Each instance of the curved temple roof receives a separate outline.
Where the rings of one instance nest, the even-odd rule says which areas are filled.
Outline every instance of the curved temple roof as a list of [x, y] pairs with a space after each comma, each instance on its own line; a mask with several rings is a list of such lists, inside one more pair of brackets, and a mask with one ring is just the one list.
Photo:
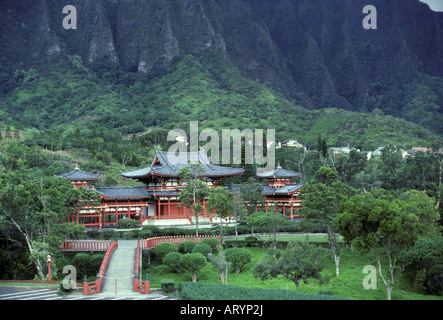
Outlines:
[[100, 179], [100, 175], [96, 174], [94, 174], [82, 171], [76, 168], [76, 169], [66, 173], [58, 175], [53, 176], [57, 178], [60, 177], [65, 178], [69, 180], [76, 181], [83, 181], [98, 180]]
[[257, 173], [257, 177], [260, 178], [287, 178], [300, 177], [303, 175], [300, 173], [291, 171], [280, 168], [276, 168], [276, 169], [269, 171], [261, 173]]
[[245, 170], [240, 168], [224, 167], [211, 164], [204, 152], [199, 152], [175, 153], [156, 151], [156, 155], [150, 167], [143, 168], [119, 173], [124, 177], [134, 179], [146, 177], [150, 175], [169, 176], [178, 176], [178, 172], [182, 167], [189, 166], [191, 161], [193, 162], [198, 159], [198, 163], [202, 165], [204, 172], [201, 176], [211, 177], [230, 176], [242, 174]]

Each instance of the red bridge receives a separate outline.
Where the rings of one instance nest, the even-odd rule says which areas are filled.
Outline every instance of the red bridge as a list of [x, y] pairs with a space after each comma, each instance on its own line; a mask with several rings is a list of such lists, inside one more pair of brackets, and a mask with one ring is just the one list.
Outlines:
[[[96, 280], [92, 282], [83, 281], [83, 291], [84, 295], [89, 295], [96, 294], [101, 292], [103, 280], [110, 260], [113, 253], [119, 246], [118, 241], [104, 240], [66, 240], [60, 250], [63, 252], [106, 252], [101, 264]], [[137, 240], [137, 246], [136, 248], [134, 273], [128, 277], [134, 277], [133, 291], [149, 295], [150, 289], [149, 280], [147, 276], [145, 280], [138, 279], [142, 273], [141, 258], [141, 251], [153, 248], [158, 244], [166, 242], [178, 245], [182, 242], [190, 241], [198, 243], [205, 239], [215, 238], [219, 240], [220, 244], [220, 237], [216, 236], [173, 236], [167, 237], [152, 238], [144, 240]]]

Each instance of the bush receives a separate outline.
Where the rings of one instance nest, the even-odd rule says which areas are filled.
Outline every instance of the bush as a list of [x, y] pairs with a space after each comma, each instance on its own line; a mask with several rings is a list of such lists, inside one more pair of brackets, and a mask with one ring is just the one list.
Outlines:
[[175, 245], [170, 243], [165, 242], [157, 245], [152, 251], [156, 258], [160, 259], [160, 262], [168, 253], [173, 252], [177, 252], [178, 250], [178, 246]]
[[128, 240], [132, 240], [137, 239], [138, 235], [138, 230], [130, 230], [132, 231], [127, 231], [122, 234], [124, 239]]
[[193, 248], [192, 253], [200, 253], [204, 255], [206, 257], [208, 257], [208, 254], [213, 252], [211, 246], [205, 243], [202, 243], [198, 244]]
[[88, 239], [99, 239], [101, 235], [100, 232], [101, 231], [95, 230], [91, 230], [86, 232], [86, 235]]
[[154, 236], [154, 232], [152, 230], [143, 228], [143, 229], [138, 232], [138, 236], [142, 239], [146, 239], [153, 238]]
[[193, 249], [196, 245], [196, 243], [192, 241], [184, 241], [179, 244], [179, 252], [184, 253], [191, 253]]
[[415, 243], [414, 247], [408, 249], [403, 252], [400, 257], [400, 262], [404, 264], [405, 276], [411, 280], [414, 287], [425, 291], [430, 294], [438, 295], [443, 295], [443, 237], [437, 237], [435, 238], [421, 238]]
[[240, 248], [230, 248], [225, 251], [226, 253], [226, 257], [227, 261], [231, 263], [232, 267], [234, 267], [236, 271], [234, 272], [239, 273], [240, 273], [245, 264], [251, 262], [251, 254], [248, 250]]
[[130, 219], [125, 218], [118, 221], [118, 229], [127, 229], [136, 228], [140, 226], [140, 224], [138, 221]]
[[201, 283], [181, 282], [178, 290], [180, 297], [184, 300], [350, 300], [346, 298], [322, 294], [312, 294], [302, 293], [290, 290], [276, 289], [248, 288], [229, 285], [213, 284]]
[[96, 272], [92, 274], [94, 274], [98, 273], [100, 269], [101, 265], [102, 262], [105, 255], [106, 254], [92, 254], [94, 255], [90, 255], [90, 260], [91, 270], [93, 270]]
[[181, 256], [180, 261], [180, 263], [181, 267], [189, 271], [191, 275], [192, 282], [196, 282], [196, 275], [198, 271], [204, 267], [207, 263], [207, 261], [204, 255], [200, 253], [189, 253]]
[[180, 273], [182, 272], [181, 270], [180, 259], [182, 255], [178, 252], [170, 252], [163, 257], [162, 263], [166, 265], [176, 272], [176, 273]]
[[208, 239], [204, 239], [199, 243], [204, 244], [206, 244], [210, 246], [212, 250], [212, 252], [215, 252], [217, 247], [219, 244], [219, 239], [215, 238], [206, 238]]
[[102, 233], [102, 238], [105, 240], [113, 240], [117, 237], [116, 236], [115, 230], [103, 230]]
[[172, 279], [162, 279], [161, 282], [161, 287], [164, 293], [173, 293], [175, 290], [174, 284], [174, 280]]
[[91, 275], [90, 270], [90, 258], [88, 253], [77, 253], [74, 258], [73, 260], [73, 264], [77, 270], [78, 274], [81, 275]]
[[156, 226], [153, 226], [149, 225], [147, 226], [143, 226], [141, 232], [146, 232], [146, 234], [149, 234], [149, 232], [153, 233], [147, 237], [143, 237], [143, 239], [146, 239], [150, 237], [157, 237], [161, 236], [162, 232], [160, 228]]
[[104, 255], [105, 254], [95, 254], [81, 253], [77, 253], [74, 258], [73, 261], [73, 265], [75, 266], [78, 271], [78, 275], [80, 275], [95, 276], [99, 271]]

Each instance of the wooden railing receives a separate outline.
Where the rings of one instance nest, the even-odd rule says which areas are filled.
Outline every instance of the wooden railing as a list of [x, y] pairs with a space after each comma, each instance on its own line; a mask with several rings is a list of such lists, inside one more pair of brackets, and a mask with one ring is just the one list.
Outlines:
[[140, 278], [142, 274], [141, 269], [140, 260], [141, 246], [140, 241], [139, 239], [137, 243], [136, 256], [134, 275], [134, 291], [137, 292], [145, 294], [149, 294], [150, 292], [150, 284], [149, 279], [147, 274], [144, 282]]
[[60, 249], [60, 251], [68, 251], [81, 252], [87, 251], [85, 252], [92, 251], [96, 252], [103, 251], [107, 251], [112, 242], [111, 240], [66, 240]]
[[103, 279], [108, 263], [114, 250], [118, 248], [118, 241], [112, 241], [112, 243], [110, 244], [102, 261], [99, 272], [97, 275], [97, 280], [96, 280], [92, 282], [87, 282], [85, 281], [83, 285], [83, 291], [84, 295], [90, 295], [98, 293], [100, 293]]

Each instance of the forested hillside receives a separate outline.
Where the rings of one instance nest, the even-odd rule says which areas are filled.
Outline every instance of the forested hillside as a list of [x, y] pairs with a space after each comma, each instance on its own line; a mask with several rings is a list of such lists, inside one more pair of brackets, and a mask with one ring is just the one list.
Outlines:
[[[383, 272], [392, 275], [404, 271], [399, 288], [419, 294], [441, 294], [443, 183], [443, 14], [434, 12], [418, 0], [374, 0], [370, 3], [377, 8], [378, 29], [367, 30], [362, 27], [364, 0], [72, 0], [68, 3], [76, 8], [77, 29], [64, 29], [64, 2], [56, 0], [0, 0], [0, 279], [47, 279], [47, 254], [54, 254], [53, 277], [60, 281], [62, 266], [74, 264], [92, 282], [103, 257], [83, 253], [71, 259], [58, 249], [65, 239], [117, 239], [115, 230], [85, 230], [84, 226], [66, 222], [72, 212], [101, 202], [95, 189], [74, 189], [68, 180], [53, 177], [76, 168], [99, 175], [101, 180], [92, 182], [96, 187], [141, 186], [141, 182], [121, 177], [121, 172], [150, 165], [156, 150], [167, 150], [173, 142], [166, 139], [171, 129], [181, 129], [190, 134], [190, 121], [197, 121], [200, 131], [209, 127], [221, 133], [222, 129], [275, 129], [276, 145], [288, 139], [297, 140], [303, 148], [284, 146], [276, 149], [275, 165], [303, 174], [292, 180], [300, 189], [300, 222], [274, 218], [280, 211], [285, 216], [287, 209], [257, 210], [256, 204], [263, 200], [262, 180], [257, 181], [254, 164], [246, 164], [244, 151], [241, 164], [231, 165], [246, 169], [244, 174], [226, 179], [226, 184], [242, 184], [240, 197], [225, 197], [227, 211], [242, 211], [248, 202], [250, 212], [241, 216], [239, 227], [247, 234], [268, 229], [296, 232], [328, 232], [328, 244], [334, 257], [336, 279], [343, 281], [343, 296], [354, 296], [352, 282], [361, 289], [362, 266], [371, 260], [353, 260], [365, 243], [366, 257], [385, 249]], [[262, 279], [279, 274], [300, 255], [290, 246], [282, 250], [275, 245], [271, 251], [257, 250], [264, 259], [254, 262]], [[338, 278], [339, 244], [339, 231], [347, 246], [352, 240], [356, 247], [346, 248], [348, 269], [358, 273], [358, 281], [343, 272]], [[146, 227], [118, 234], [119, 239], [158, 236], [159, 228]], [[334, 284], [312, 281], [318, 293], [330, 295]], [[167, 236], [195, 231], [165, 228], [160, 231]], [[119, 226], [133, 227], [140, 222], [122, 218]], [[350, 152], [339, 154], [332, 147], [349, 147]], [[157, 284], [168, 276], [153, 274]], [[228, 232], [222, 228], [212, 226], [211, 232]], [[257, 279], [248, 274], [247, 286]], [[371, 153], [380, 147], [385, 147], [380, 154]], [[423, 147], [422, 151], [410, 151], [414, 147]], [[423, 253], [425, 259], [415, 260]]]
[[[362, 1], [284, 0], [250, 1], [237, 0], [217, 1], [178, 1], [157, 0], [141, 2], [135, 1], [71, 1], [77, 8], [78, 30], [65, 30], [62, 26], [64, 4], [54, 0], [33, 0], [29, 1], [2, 1], [0, 8], [1, 23], [0, 82], [2, 97], [0, 101], [0, 126], [12, 125], [22, 129], [33, 127], [72, 132], [73, 124], [79, 124], [81, 130], [102, 126], [108, 130], [117, 129], [122, 133], [142, 132], [156, 126], [166, 128], [191, 120], [198, 120], [211, 127], [248, 127], [275, 128], [280, 138], [297, 137], [307, 144], [315, 142], [319, 127], [324, 127], [326, 116], [328, 121], [324, 135], [331, 135], [331, 143], [340, 145], [347, 143], [373, 148], [385, 144], [431, 144], [436, 137], [419, 127], [379, 115], [391, 115], [424, 127], [437, 134], [441, 134], [442, 112], [442, 17], [417, 0], [376, 1], [372, 4], [378, 8], [378, 30], [365, 30], [362, 26]], [[336, 108], [365, 114], [334, 112], [323, 108]], [[375, 140], [374, 131], [380, 131]]]

